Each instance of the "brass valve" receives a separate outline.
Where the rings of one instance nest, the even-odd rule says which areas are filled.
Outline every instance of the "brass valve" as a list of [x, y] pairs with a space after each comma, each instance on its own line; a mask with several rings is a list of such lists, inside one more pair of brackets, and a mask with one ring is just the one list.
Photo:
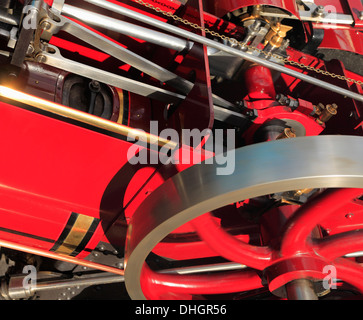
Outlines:
[[265, 47], [268, 43], [269, 44], [274, 48], [279, 48], [281, 45], [283, 41], [286, 36], [287, 32], [291, 30], [292, 28], [291, 26], [283, 25], [279, 22], [278, 22], [272, 25], [271, 25], [271, 26], [269, 31], [265, 37], [264, 45]]

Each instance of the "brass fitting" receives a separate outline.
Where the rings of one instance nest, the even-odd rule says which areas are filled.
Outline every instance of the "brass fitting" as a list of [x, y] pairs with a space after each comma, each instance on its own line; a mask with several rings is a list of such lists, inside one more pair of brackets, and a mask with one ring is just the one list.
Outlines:
[[296, 136], [295, 131], [291, 128], [285, 128], [283, 132], [277, 136], [276, 140], [286, 139], [295, 138]]
[[322, 109], [320, 114], [316, 113], [319, 115], [318, 119], [316, 119], [317, 123], [318, 123], [321, 125], [329, 120], [335, 115], [337, 114], [337, 110], [338, 106], [334, 103], [332, 104], [330, 104], [326, 105], [324, 109]]
[[277, 24], [271, 25], [271, 26], [269, 31], [265, 37], [264, 46], [268, 44], [275, 48], [279, 48], [281, 45], [283, 41], [286, 36], [287, 32], [291, 30], [292, 28], [291, 26], [283, 25], [279, 22], [275, 23]]

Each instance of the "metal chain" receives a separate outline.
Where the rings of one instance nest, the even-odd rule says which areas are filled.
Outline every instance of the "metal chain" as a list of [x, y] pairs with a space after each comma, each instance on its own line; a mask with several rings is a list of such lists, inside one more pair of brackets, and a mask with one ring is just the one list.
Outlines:
[[363, 85], [363, 81], [354, 79], [341, 75], [336, 74], [331, 72], [306, 65], [303, 63], [296, 62], [286, 57], [281, 56], [270, 52], [266, 52], [256, 47], [248, 45], [245, 43], [234, 38], [232, 38], [201, 26], [196, 23], [193, 23], [186, 19], [184, 19], [170, 12], [161, 9], [151, 4], [146, 3], [142, 0], [133, 0], [137, 3], [145, 7], [153, 10], [163, 15], [171, 18], [176, 21], [180, 22], [185, 25], [189, 26], [197, 30], [203, 31], [206, 33], [219, 38], [225, 41], [229, 41], [233, 45], [237, 45], [243, 48], [250, 49], [264, 55], [267, 58], [273, 58], [281, 61], [286, 64], [304, 69], [328, 76], [359, 85]]

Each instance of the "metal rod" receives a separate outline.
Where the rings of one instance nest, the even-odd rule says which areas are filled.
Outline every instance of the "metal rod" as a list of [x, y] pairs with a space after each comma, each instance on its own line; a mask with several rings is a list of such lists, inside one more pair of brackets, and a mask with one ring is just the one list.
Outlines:
[[16, 243], [15, 243], [0, 239], [0, 247], [4, 247], [10, 249], [24, 252], [45, 257], [48, 258], [62, 261], [67, 262], [78, 265], [89, 267], [89, 268], [99, 270], [116, 274], [123, 276], [124, 274], [124, 270], [109, 266], [73, 257], [59, 254], [44, 250], [45, 249], [39, 249]]
[[[100, 273], [95, 275], [84, 278], [49, 280], [37, 281], [36, 285], [26, 288], [23, 286], [23, 282], [27, 274], [16, 275], [11, 277], [8, 284], [2, 280], [0, 291], [0, 294], [8, 299], [20, 299], [27, 298], [35, 294], [43, 291], [52, 290], [81, 286], [89, 286], [110, 284], [117, 283], [121, 283], [125, 280], [124, 276], [106, 273]], [[195, 266], [167, 269], [159, 271], [159, 273], [168, 274], [180, 274], [180, 275], [210, 272], [221, 271], [227, 271], [240, 270], [246, 268], [246, 266], [236, 263], [230, 263], [225, 263]]]
[[297, 78], [330, 91], [332, 91], [347, 97], [363, 102], [363, 95], [358, 94], [329, 83], [304, 74], [272, 62], [239, 50], [191, 32], [185, 30], [155, 19], [113, 3], [103, 0], [84, 0], [87, 2], [103, 8], [139, 21], [164, 30], [198, 43], [226, 52], [244, 59]]
[[297, 279], [299, 280], [294, 280], [290, 282], [285, 285], [286, 291], [287, 296], [288, 300], [318, 300], [318, 298], [315, 292], [312, 281], [305, 279]]
[[50, 28], [41, 34], [46, 40], [51, 35], [61, 31], [63, 31], [75, 37], [112, 56], [125, 63], [130, 65], [144, 73], [176, 89], [181, 93], [187, 95], [193, 87], [193, 83], [183, 78], [153, 62], [129, 50], [97, 33], [92, 31], [85, 27], [63, 16], [54, 14], [55, 18], [59, 19], [59, 22], [48, 18], [44, 19], [44, 22], [49, 22]]
[[82, 286], [88, 286], [108, 284], [124, 282], [124, 276], [118, 275], [102, 275], [102, 276], [83, 278], [85, 279], [72, 279], [53, 281], [37, 282], [36, 286], [31, 288], [32, 293], [49, 290], [60, 289], [69, 287]]
[[182, 267], [178, 268], [166, 269], [158, 271], [158, 273], [171, 274], [181, 274], [183, 275], [188, 274], [203, 273], [207, 272], [226, 271], [240, 270], [246, 268], [248, 266], [237, 263], [232, 262], [228, 262], [226, 263], [221, 263], [202, 265], [196, 266]]
[[[4, 86], [0, 86], [0, 97], [26, 104], [39, 109], [87, 124], [112, 132], [125, 136], [131, 136], [142, 141], [161, 146], [167, 144], [172, 148], [176, 148], [178, 143], [174, 143], [169, 140], [146, 133], [111, 121], [109, 121], [93, 115], [48, 101]], [[0, 241], [0, 246], [2, 245]]]
[[[36, 287], [32, 288], [33, 292], [46, 291], [44, 290], [66, 288], [72, 286], [80, 286], [84, 285], [88, 286], [95, 285], [107, 284], [124, 282], [124, 276], [116, 275], [102, 275], [98, 276], [90, 277], [82, 279], [71, 279], [52, 281], [37, 282]], [[215, 264], [195, 266], [166, 269], [159, 271], [159, 273], [170, 274], [190, 274], [211, 272], [222, 271], [227, 271], [240, 270], [248, 267], [237, 263], [236, 263], [219, 263]]]
[[88, 24], [110, 30], [132, 37], [142, 40], [174, 50], [178, 51], [189, 50], [191, 49], [192, 45], [189, 41], [182, 39], [163, 33], [139, 26], [120, 20], [109, 17], [93, 12], [65, 4], [61, 13], [78, 19]]
[[65, 70], [97, 81], [141, 95], [149, 98], [158, 100], [169, 103], [176, 103], [185, 99], [184, 95], [176, 93], [138, 81], [131, 79], [106, 71], [80, 63], [76, 61], [64, 58], [57, 47], [50, 45], [47, 46], [49, 52], [43, 51], [37, 58], [37, 60], [45, 64]]

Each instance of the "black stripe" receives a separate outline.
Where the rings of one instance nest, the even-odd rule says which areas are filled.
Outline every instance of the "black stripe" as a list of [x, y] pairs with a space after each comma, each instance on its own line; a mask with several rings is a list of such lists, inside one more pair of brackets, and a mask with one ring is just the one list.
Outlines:
[[94, 219], [92, 223], [84, 237], [80, 243], [77, 247], [77, 248], [69, 255], [74, 257], [76, 256], [81, 252], [82, 252], [93, 235], [100, 221], [99, 219], [95, 218]]
[[122, 124], [128, 126], [129, 126], [129, 92], [125, 90], [123, 90], [123, 115]]
[[55, 240], [31, 234], [15, 230], [2, 227], [0, 227], [0, 231], [1, 231], [5, 232], [22, 236], [34, 239], [39, 240], [46, 242], [54, 243], [55, 241]]
[[72, 212], [69, 219], [68, 220], [66, 225], [57, 241], [56, 241], [54, 245], [50, 250], [51, 251], [56, 251], [62, 244], [70, 232], [79, 214]]
[[[27, 104], [3, 97], [0, 97], [0, 101], [14, 106], [29, 111], [57, 120], [77, 126], [95, 132], [127, 142], [131, 144], [133, 143], [133, 141], [129, 141], [127, 136], [122, 135], [105, 129], [99, 128], [90, 124], [84, 123], [80, 121], [69, 118], [50, 112], [37, 108]], [[151, 143], [145, 142], [138, 140], [134, 142], [137, 142], [139, 146], [145, 147], [147, 149], [151, 149]], [[162, 147], [158, 145], [157, 147], [158, 153]]]
[[117, 133], [115, 133], [106, 129], [99, 128], [95, 126], [73, 119], [40, 109], [24, 103], [3, 97], [0, 97], [0, 101], [20, 108], [26, 110], [42, 115], [46, 116], [50, 118], [81, 127], [98, 133], [118, 139], [123, 141], [127, 141], [127, 136], [122, 135]]

